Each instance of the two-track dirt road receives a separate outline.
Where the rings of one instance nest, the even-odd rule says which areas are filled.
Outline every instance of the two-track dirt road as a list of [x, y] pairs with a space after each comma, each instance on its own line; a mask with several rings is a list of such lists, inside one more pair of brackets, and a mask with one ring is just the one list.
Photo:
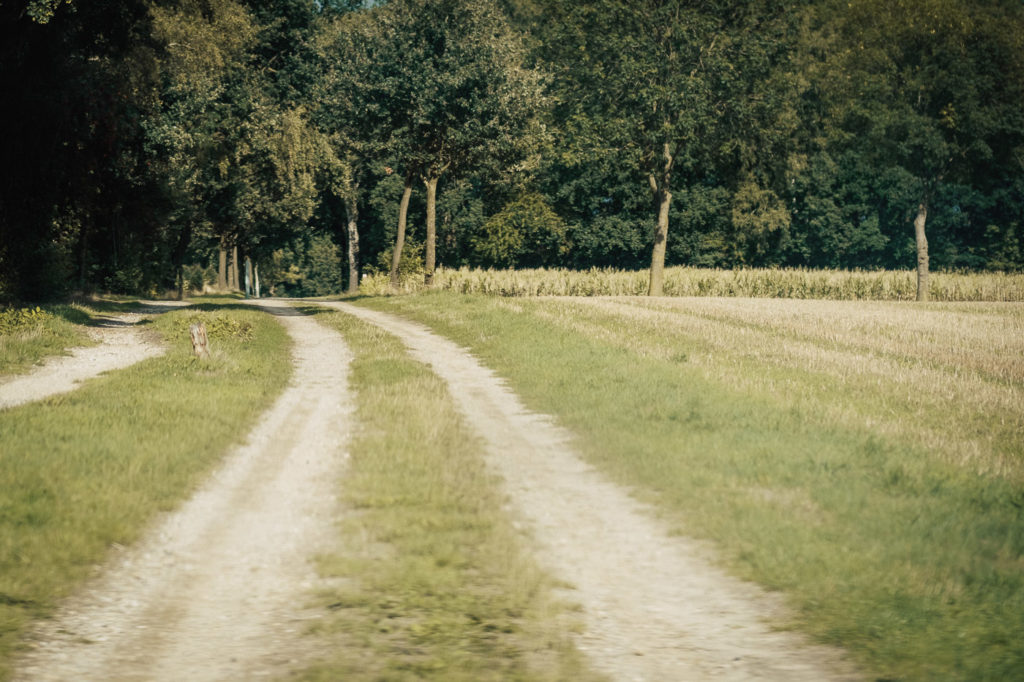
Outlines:
[[136, 325], [147, 316], [158, 314], [187, 304], [174, 301], [147, 301], [138, 312], [100, 316], [98, 325], [88, 328], [89, 334], [99, 345], [71, 349], [69, 355], [50, 358], [39, 367], [28, 373], [11, 377], [0, 377], [0, 410], [73, 390], [83, 381], [105, 372], [122, 368], [164, 352], [160, 345], [149, 342]]
[[261, 305], [280, 318], [294, 340], [294, 376], [289, 386], [264, 416], [245, 444], [231, 452], [220, 469], [190, 501], [162, 520], [139, 545], [124, 550], [99, 578], [70, 600], [54, 620], [43, 624], [32, 636], [33, 651], [20, 661], [15, 679], [26, 681], [182, 681], [274, 679], [300, 664], [311, 640], [301, 632], [317, 613], [304, 607], [318, 579], [310, 558], [331, 547], [337, 510], [336, 487], [343, 470], [353, 407], [347, 385], [349, 353], [341, 337], [282, 302], [266, 301]]
[[[341, 338], [309, 318], [292, 314], [278, 302], [267, 302], [294, 337], [296, 372], [291, 386], [203, 491], [154, 530], [146, 541], [131, 549], [33, 636], [38, 648], [21, 662], [19, 680], [238, 680], [283, 673], [300, 666], [312, 638], [297, 636], [303, 620], [317, 616], [301, 607], [316, 579], [307, 560], [329, 541], [332, 514], [337, 512], [330, 487], [341, 476], [352, 403], [346, 384], [348, 353]], [[582, 606], [585, 628], [576, 641], [595, 667], [617, 680], [850, 680], [859, 678], [837, 651], [811, 645], [795, 634], [774, 631], [767, 622], [777, 611], [773, 601], [756, 587], [732, 579], [713, 566], [701, 546], [669, 534], [647, 509], [587, 465], [571, 450], [571, 437], [545, 417], [527, 412], [513, 393], [465, 351], [417, 324], [348, 304], [326, 304], [377, 325], [403, 339], [411, 353], [447, 381], [465, 419], [485, 438], [487, 463], [504, 479], [512, 513], [534, 540], [540, 564], [574, 588], [568, 595]]]

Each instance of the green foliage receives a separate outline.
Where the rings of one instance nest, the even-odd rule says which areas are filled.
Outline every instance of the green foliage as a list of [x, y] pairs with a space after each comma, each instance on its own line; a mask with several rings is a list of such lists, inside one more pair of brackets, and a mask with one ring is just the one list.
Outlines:
[[[663, 200], [671, 194], [667, 263], [722, 267], [900, 268], [913, 261], [911, 217], [926, 198], [932, 263], [937, 269], [1014, 270], [1024, 267], [1024, 156], [1024, 41], [1024, 10], [1019, 3], [979, 0], [664, 3], [578, 0], [495, 3], [484, 0], [402, 0], [388, 3], [221, 0], [66, 2], [62, 0], [14, 0], [0, 8], [0, 90], [12, 104], [0, 112], [8, 143], [0, 148], [0, 294], [5, 302], [57, 299], [73, 291], [159, 292], [170, 289], [186, 263], [209, 264], [221, 245], [265, 263], [275, 251], [308, 244], [314, 232], [346, 236], [352, 216], [363, 260], [373, 264], [394, 240], [393, 210], [379, 202], [407, 177], [440, 177], [436, 228], [441, 262], [634, 268], [649, 265], [655, 217], [650, 180]], [[511, 223], [485, 222], [529, 194], [538, 196], [565, 224], [570, 250], [520, 255]], [[425, 210], [417, 191], [411, 215]]]
[[44, 325], [47, 320], [52, 319], [52, 315], [43, 311], [39, 306], [32, 308], [11, 308], [4, 310], [0, 310], [0, 334], [10, 334], [33, 330]]
[[568, 249], [566, 225], [539, 194], [530, 194], [521, 197], [505, 206], [501, 211], [487, 220], [480, 233], [471, 241], [476, 257], [484, 265], [498, 267], [539, 267], [555, 263]]
[[208, 338], [220, 340], [233, 339], [243, 342], [252, 341], [254, 333], [254, 327], [251, 321], [241, 319], [234, 315], [212, 312], [217, 309], [214, 307], [206, 312], [187, 313], [175, 317], [172, 330], [175, 337], [181, 337], [188, 336], [191, 325], [203, 324], [207, 331]]
[[341, 292], [343, 283], [341, 255], [338, 247], [328, 235], [316, 235], [309, 240], [306, 248], [291, 248], [275, 251], [260, 270], [263, 284], [273, 295], [296, 296], [322, 296]]

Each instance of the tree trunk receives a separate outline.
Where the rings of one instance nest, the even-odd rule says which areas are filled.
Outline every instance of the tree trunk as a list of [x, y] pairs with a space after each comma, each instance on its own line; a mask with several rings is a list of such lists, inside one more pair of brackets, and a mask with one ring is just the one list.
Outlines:
[[347, 290], [349, 294], [357, 294], [359, 286], [359, 240], [357, 218], [358, 220], [358, 204], [356, 198], [345, 198], [345, 206], [347, 222], [347, 239], [348, 269], [349, 277]]
[[429, 287], [433, 285], [436, 260], [436, 191], [439, 178], [433, 176], [423, 179], [426, 186], [426, 228], [424, 266], [424, 284]]
[[406, 177], [404, 189], [399, 209], [398, 226], [392, 261], [390, 276], [390, 285], [393, 289], [397, 289], [399, 285], [399, 268], [402, 250], [405, 238], [408, 207], [412, 189], [412, 174]]
[[260, 292], [260, 285], [258, 269], [258, 263], [253, 263], [254, 292], [255, 298], [259, 299], [261, 297]]
[[217, 287], [218, 291], [222, 292], [227, 289], [227, 251], [223, 239], [219, 245], [218, 262], [218, 274]]
[[236, 291], [240, 291], [240, 275], [239, 271], [238, 248], [236, 244], [232, 248], [232, 257], [231, 280], [230, 285], [232, 290]]
[[82, 224], [81, 228], [79, 246], [79, 284], [78, 288], [80, 292], [85, 293], [86, 291], [88, 264], [88, 230], [86, 226]]
[[183, 301], [185, 297], [185, 290], [184, 269], [183, 265], [178, 265], [176, 268], [177, 272], [176, 276], [177, 288], [177, 301]]
[[244, 294], [247, 299], [252, 295], [252, 284], [253, 280], [252, 275], [252, 262], [250, 257], [246, 256], [244, 261], [245, 265], [244, 278]]
[[658, 205], [658, 217], [654, 235], [650, 272], [649, 296], [663, 296], [664, 267], [665, 261], [670, 208], [672, 196], [664, 180], [660, 187], [654, 175], [650, 175], [649, 180]]
[[917, 301], [927, 301], [929, 297], [929, 264], [928, 247], [925, 230], [925, 225], [927, 217], [927, 200], [922, 200], [919, 204], [918, 212], [914, 222], [917, 253]]
[[184, 300], [186, 287], [184, 277], [184, 261], [191, 241], [192, 231], [192, 225], [190, 222], [183, 225], [179, 238], [172, 255], [172, 262], [176, 272], [178, 283], [178, 289], [177, 294], [178, 300]]
[[663, 167], [660, 171], [660, 180], [652, 171], [648, 176], [649, 182], [655, 201], [658, 206], [658, 219], [654, 234], [650, 273], [649, 296], [663, 296], [664, 268], [669, 220], [669, 214], [672, 197], [670, 186], [671, 172], [674, 160], [672, 149], [670, 143], [664, 142], [662, 153], [664, 161]]

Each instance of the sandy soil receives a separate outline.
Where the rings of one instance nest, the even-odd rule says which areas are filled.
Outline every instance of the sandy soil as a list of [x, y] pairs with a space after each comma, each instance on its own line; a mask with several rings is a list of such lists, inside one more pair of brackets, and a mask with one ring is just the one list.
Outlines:
[[487, 442], [489, 463], [504, 479], [514, 513], [519, 515], [538, 546], [539, 559], [553, 574], [575, 587], [570, 596], [583, 607], [585, 629], [576, 642], [595, 667], [617, 680], [777, 680], [786, 682], [861, 679], [838, 651], [810, 644], [796, 634], [772, 630], [770, 622], [782, 614], [779, 603], [755, 586], [732, 578], [713, 565], [708, 548], [684, 538], [671, 537], [646, 507], [583, 462], [570, 448], [571, 436], [543, 416], [527, 412], [513, 393], [466, 351], [417, 324], [347, 304], [329, 304], [399, 335], [416, 358], [428, 364], [448, 383], [462, 413]]
[[162, 346], [147, 339], [144, 330], [136, 326], [142, 319], [188, 304], [174, 301], [148, 301], [140, 311], [126, 314], [101, 316], [98, 325], [87, 328], [87, 333], [98, 342], [97, 346], [72, 348], [69, 355], [49, 358], [40, 366], [25, 374], [0, 378], [0, 410], [73, 390], [82, 382], [106, 371], [119, 369], [165, 352]]
[[262, 419], [245, 444], [230, 453], [222, 467], [188, 503], [160, 521], [140, 544], [122, 551], [92, 583], [30, 637], [31, 652], [16, 663], [16, 681], [181, 681], [270, 679], [302, 665], [316, 640], [301, 633], [318, 612], [305, 606], [318, 580], [311, 557], [332, 548], [338, 511], [335, 487], [343, 470], [352, 409], [347, 387], [349, 354], [340, 335], [295, 312], [283, 302], [265, 301], [261, 305], [280, 317], [294, 340], [295, 375], [289, 387]]

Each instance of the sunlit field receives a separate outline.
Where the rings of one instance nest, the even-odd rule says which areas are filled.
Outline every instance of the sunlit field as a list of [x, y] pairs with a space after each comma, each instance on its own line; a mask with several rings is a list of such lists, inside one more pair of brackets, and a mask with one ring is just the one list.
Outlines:
[[[910, 303], [732, 298], [503, 298], [436, 292], [422, 295], [367, 298], [360, 303], [417, 318], [462, 343], [505, 378], [531, 408], [549, 413], [577, 434], [576, 447], [594, 464], [656, 506], [679, 533], [713, 540], [729, 570], [784, 594], [793, 608], [793, 626], [847, 649], [878, 678], [916, 680], [1021, 679], [1024, 668], [1024, 305], [1013, 303]], [[483, 274], [446, 273], [442, 285]]]
[[[696, 296], [898, 301], [913, 301], [916, 296], [916, 274], [910, 271], [871, 271], [784, 269], [744, 269], [728, 270], [704, 268], [672, 267], [665, 270], [664, 295], [676, 297]], [[475, 293], [504, 296], [633, 296], [647, 294], [649, 272], [597, 268], [581, 271], [560, 269], [491, 270], [462, 268], [437, 270], [434, 288], [469, 294]], [[938, 301], [1024, 301], [1024, 274], [988, 273], [949, 273], [935, 272], [930, 275], [930, 300]], [[364, 277], [360, 290], [366, 294], [384, 294], [390, 292], [387, 273]], [[422, 288], [422, 276], [410, 276], [404, 280], [398, 291], [404, 293], [419, 292]]]

